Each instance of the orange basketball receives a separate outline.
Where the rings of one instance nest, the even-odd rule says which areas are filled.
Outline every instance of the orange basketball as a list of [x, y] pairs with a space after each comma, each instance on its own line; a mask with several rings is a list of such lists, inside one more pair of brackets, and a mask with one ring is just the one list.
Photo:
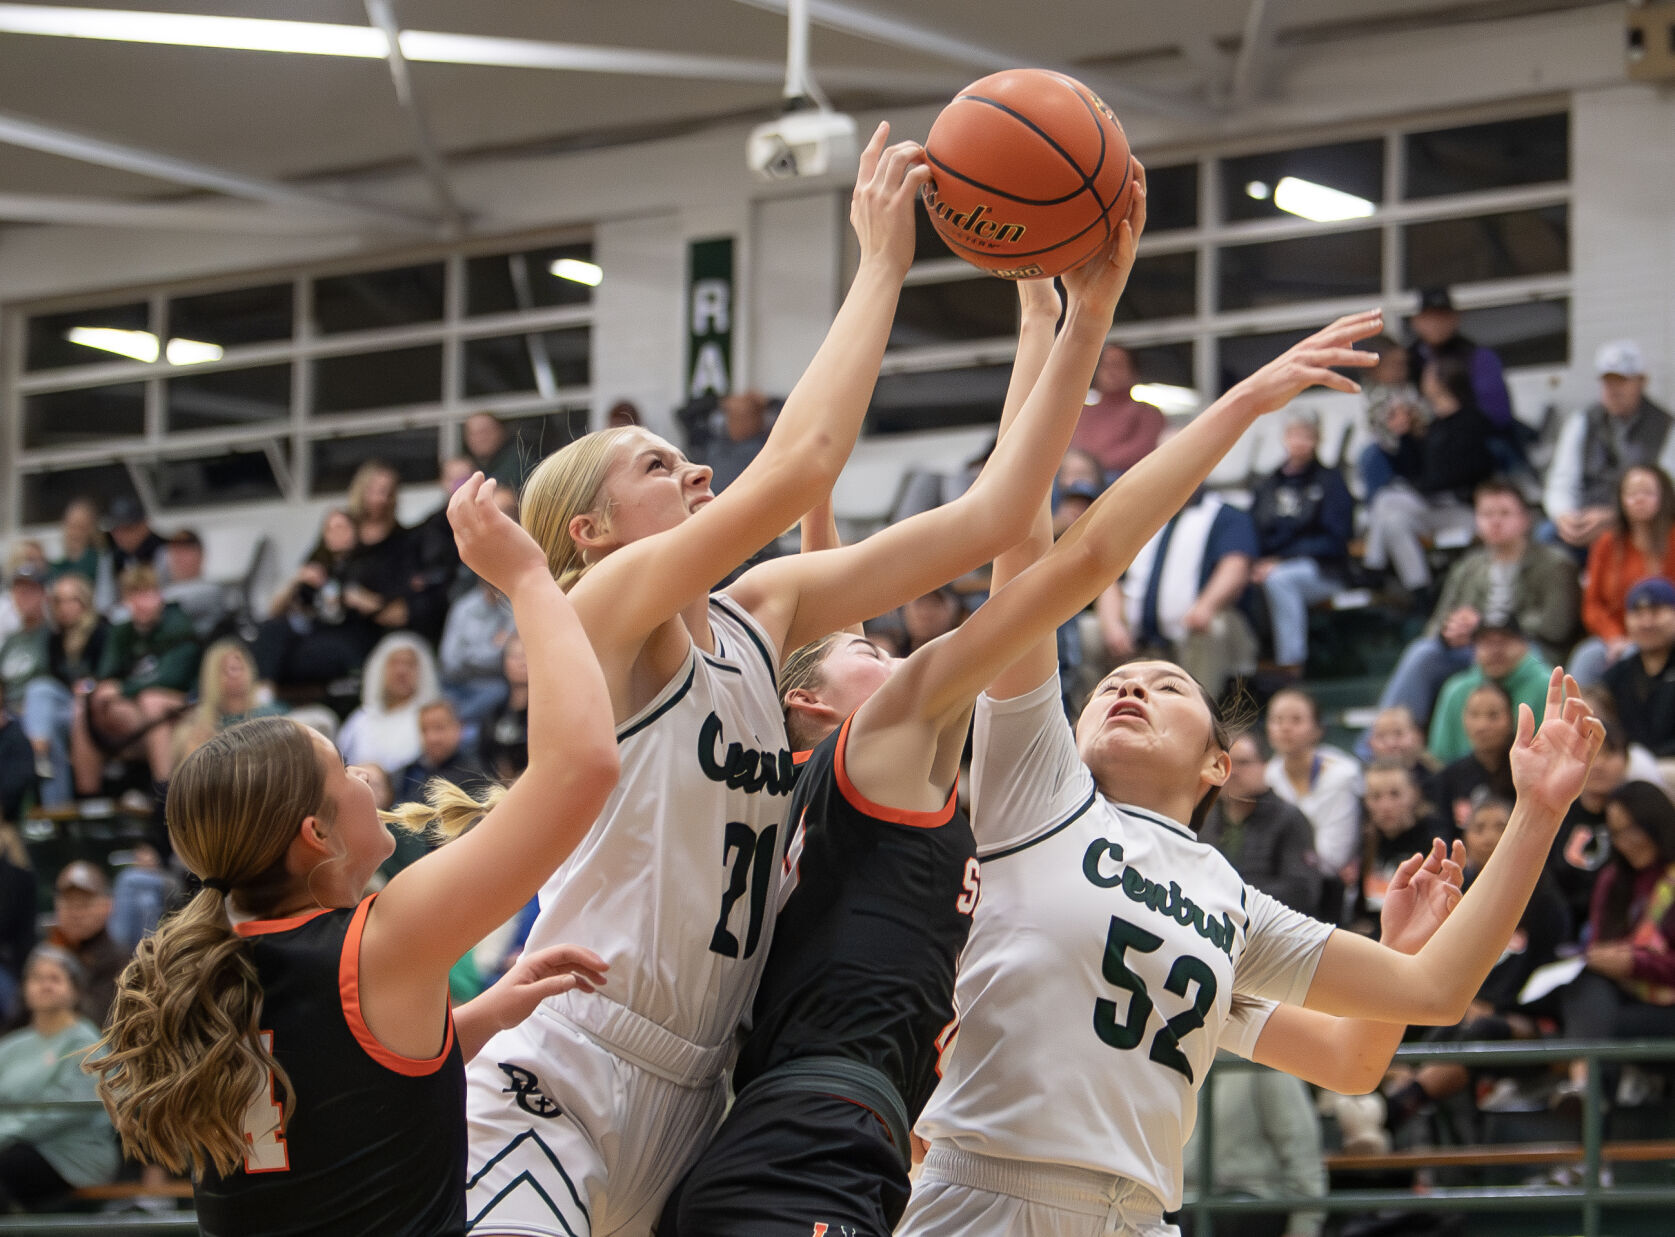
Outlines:
[[955, 254], [1001, 278], [1028, 279], [1056, 275], [1083, 263], [1105, 245], [1126, 213], [1133, 189], [1129, 146], [1119, 121], [1096, 94], [1068, 75], [1039, 69], [1016, 69], [989, 75], [968, 86], [937, 116], [924, 147], [935, 178], [924, 190], [924, 203], [939, 234]]

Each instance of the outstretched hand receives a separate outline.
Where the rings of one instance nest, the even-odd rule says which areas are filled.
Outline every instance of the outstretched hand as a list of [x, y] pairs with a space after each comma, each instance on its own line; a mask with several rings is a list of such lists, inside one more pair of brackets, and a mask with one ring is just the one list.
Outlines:
[[1131, 156], [1131, 173], [1134, 185], [1127, 211], [1108, 243], [1087, 262], [1063, 274], [1062, 279], [1072, 304], [1085, 306], [1087, 310], [1107, 320], [1111, 318], [1136, 261], [1138, 241], [1145, 227], [1147, 206], [1145, 171], [1139, 160]]
[[576, 988], [591, 993], [604, 984], [608, 964], [596, 954], [578, 945], [561, 944], [536, 951], [525, 951], [500, 979], [477, 1000], [486, 1003], [496, 1026], [502, 1030], [518, 1025], [545, 999]]
[[883, 259], [904, 276], [912, 261], [915, 242], [914, 203], [922, 187], [933, 178], [921, 145], [907, 140], [887, 147], [889, 124], [881, 123], [861, 154], [858, 173], [849, 214], [859, 242], [862, 260]]
[[521, 579], [536, 573], [550, 581], [551, 577], [545, 554], [525, 530], [505, 514], [493, 501], [498, 483], [477, 471], [457, 489], [448, 502], [448, 516], [463, 563], [492, 586], [510, 597]]
[[1370, 368], [1378, 362], [1377, 353], [1353, 348], [1354, 343], [1377, 334], [1383, 327], [1382, 311], [1376, 309], [1342, 317], [1320, 331], [1304, 339], [1237, 385], [1230, 394], [1254, 402], [1258, 414], [1281, 408], [1308, 388], [1318, 385], [1348, 393], [1361, 391], [1356, 381], [1335, 371], [1339, 368]]
[[1550, 677], [1542, 724], [1537, 731], [1529, 705], [1519, 704], [1517, 732], [1509, 760], [1518, 801], [1562, 815], [1578, 795], [1604, 740], [1604, 726], [1580, 696], [1579, 684], [1560, 668], [1555, 668]]
[[1455, 840], [1451, 856], [1442, 839], [1435, 839], [1429, 853], [1412, 855], [1399, 866], [1386, 891], [1381, 911], [1381, 943], [1406, 954], [1417, 953], [1447, 918], [1460, 901], [1466, 855], [1463, 843]]

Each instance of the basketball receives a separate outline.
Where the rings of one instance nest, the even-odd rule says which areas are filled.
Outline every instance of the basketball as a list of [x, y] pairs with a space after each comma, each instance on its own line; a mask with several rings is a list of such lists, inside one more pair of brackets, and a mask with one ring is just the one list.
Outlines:
[[986, 76], [963, 89], [935, 120], [924, 147], [935, 178], [924, 190], [924, 203], [939, 234], [955, 254], [999, 278], [1030, 279], [1052, 276], [1081, 265], [1109, 241], [1127, 210], [1134, 189], [1129, 144], [1115, 115], [1095, 93], [1068, 75], [1040, 69], [1015, 69]]

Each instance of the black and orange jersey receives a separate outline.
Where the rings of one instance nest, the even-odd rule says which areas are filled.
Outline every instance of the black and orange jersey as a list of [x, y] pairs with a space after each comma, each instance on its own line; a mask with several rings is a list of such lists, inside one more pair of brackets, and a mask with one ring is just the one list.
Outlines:
[[939, 1052], [949, 1044], [955, 1023], [952, 999], [957, 959], [967, 939], [979, 891], [975, 844], [969, 823], [951, 795], [938, 812], [907, 812], [869, 802], [849, 780], [844, 763], [849, 721], [804, 758], [792, 799], [781, 911], [754, 1007], [753, 1029], [743, 1047], [733, 1078], [736, 1092], [766, 1070], [798, 1058], [834, 1055], [876, 1068], [898, 1088], [911, 1118], [916, 1117], [937, 1082]]
[[377, 1042], [361, 1014], [359, 959], [361, 937], [374, 897], [353, 908], [237, 925], [252, 950], [264, 995], [261, 1032], [292, 1083], [296, 1105], [279, 1129], [284, 1092], [271, 1080], [252, 1100], [244, 1123], [248, 1148], [244, 1168], [224, 1178], [211, 1171], [195, 1188], [199, 1228], [209, 1237], [382, 1234], [433, 1237], [465, 1233], [465, 1139], [463, 1062], [450, 1015], [439, 1055], [427, 1060], [402, 1057]]

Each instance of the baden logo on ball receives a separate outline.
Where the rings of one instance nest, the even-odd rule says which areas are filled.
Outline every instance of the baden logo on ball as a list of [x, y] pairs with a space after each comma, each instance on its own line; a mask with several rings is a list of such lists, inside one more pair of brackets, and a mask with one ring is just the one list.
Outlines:
[[990, 75], [967, 86], [938, 116], [924, 146], [935, 177], [924, 191], [924, 204], [939, 235], [955, 254], [999, 278], [1020, 279], [1057, 275], [1088, 260], [1108, 243], [1128, 209], [1134, 188], [1129, 146], [1120, 124], [1098, 95], [1070, 76], [1046, 70], [1016, 69]]

